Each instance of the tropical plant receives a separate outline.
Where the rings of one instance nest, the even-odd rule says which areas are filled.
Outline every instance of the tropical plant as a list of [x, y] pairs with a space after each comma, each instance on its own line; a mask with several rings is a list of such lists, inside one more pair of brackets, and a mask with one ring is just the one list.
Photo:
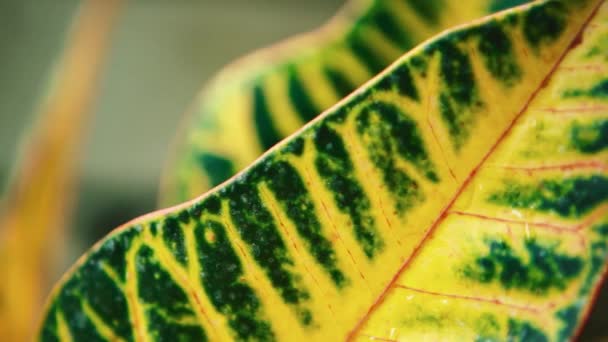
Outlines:
[[449, 2], [357, 0], [321, 30], [250, 57], [219, 75], [199, 100], [198, 109], [184, 127], [174, 160], [169, 162], [163, 189], [163, 203], [181, 202], [216, 187], [187, 202], [138, 218], [116, 229], [90, 249], [57, 284], [48, 301], [39, 334], [40, 340], [387, 340], [563, 341], [577, 337], [608, 268], [608, 85], [605, 74], [608, 60], [608, 5], [602, 0], [492, 1]]

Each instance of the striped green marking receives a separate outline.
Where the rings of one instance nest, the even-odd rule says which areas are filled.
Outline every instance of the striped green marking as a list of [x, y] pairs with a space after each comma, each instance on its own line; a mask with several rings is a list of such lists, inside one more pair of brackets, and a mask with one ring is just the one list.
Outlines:
[[169, 216], [164, 222], [164, 226], [162, 230], [162, 236], [165, 242], [170, 248], [171, 251], [177, 260], [183, 265], [187, 265], [187, 255], [184, 238], [184, 235], [179, 223], [178, 218], [173, 216]]
[[537, 6], [528, 11], [524, 17], [523, 32], [526, 39], [531, 46], [537, 49], [540, 44], [546, 43], [550, 43], [558, 38], [564, 32], [568, 11], [568, 7], [563, 2], [555, 1], [547, 3], [545, 6]]
[[347, 282], [345, 275], [338, 269], [336, 256], [331, 243], [323, 234], [321, 225], [317, 217], [318, 213], [317, 209], [311, 198], [302, 178], [294, 167], [284, 161], [276, 160], [265, 172], [265, 179], [271, 190], [282, 205], [282, 209], [287, 215], [296, 227], [298, 233], [307, 243], [307, 247], [310, 252], [329, 275], [336, 286], [343, 287]]
[[531, 2], [530, 0], [492, 0], [489, 7], [489, 11], [491, 12], [495, 12], [503, 10], [517, 6], [522, 5], [526, 3]]
[[608, 148], [608, 119], [598, 119], [588, 123], [582, 123], [576, 122], [571, 126], [570, 133], [570, 147], [582, 153], [589, 154], [595, 154], [604, 151]]
[[312, 313], [302, 305], [309, 297], [308, 291], [299, 285], [296, 276], [290, 269], [294, 264], [293, 257], [289, 253], [285, 244], [278, 231], [278, 227], [269, 210], [261, 199], [258, 186], [259, 176], [266, 165], [261, 164], [257, 169], [253, 169], [244, 177], [222, 189], [221, 194], [222, 198], [228, 202], [230, 210], [230, 216], [237, 230], [244, 241], [248, 244], [249, 250], [258, 264], [262, 267], [274, 286], [286, 302], [294, 306], [301, 322], [307, 325], [313, 324]]
[[269, 323], [260, 318], [260, 302], [253, 290], [247, 283], [242, 280], [243, 272], [241, 261], [235, 252], [226, 234], [224, 225], [212, 219], [197, 222], [195, 233], [199, 259], [200, 264], [203, 270], [200, 275], [202, 284], [210, 300], [217, 310], [225, 315], [231, 328], [238, 339], [247, 340], [252, 339], [270, 341], [275, 339]]
[[390, 61], [386, 60], [376, 51], [370, 46], [363, 36], [362, 32], [360, 31], [354, 31], [347, 40], [347, 43], [354, 55], [360, 60], [362, 64], [366, 66], [370, 74], [375, 75], [384, 69]]
[[409, 67], [407, 63], [404, 63], [396, 68], [376, 85], [376, 89], [391, 91], [396, 90], [400, 95], [411, 98], [412, 100], [419, 101], [420, 99], [420, 94], [415, 84]]
[[563, 290], [569, 282], [576, 278], [581, 273], [584, 261], [579, 258], [560, 253], [557, 249], [560, 245], [556, 243], [542, 243], [532, 238], [523, 242], [527, 256], [521, 256], [504, 240], [486, 239], [487, 252], [481, 256], [477, 257], [474, 262], [465, 266], [462, 272], [465, 277], [484, 283], [496, 282], [508, 289], [516, 289], [528, 291], [538, 295], [545, 293], [553, 288]]
[[439, 16], [441, 15], [442, 11], [441, 11], [445, 4], [444, 0], [427, 1], [425, 0], [406, 0], [407, 4], [422, 18], [423, 18], [429, 23], [435, 25], [439, 22]]
[[372, 258], [382, 250], [384, 243], [382, 238], [376, 228], [374, 218], [370, 212], [371, 203], [354, 174], [354, 166], [339, 134], [325, 123], [319, 126], [315, 131], [314, 141], [317, 152], [315, 163], [316, 170], [325, 181], [325, 186], [332, 192], [334, 200], [339, 210], [350, 216], [353, 223], [354, 235], [368, 258]]
[[222, 156], [211, 153], [203, 152], [198, 156], [201, 166], [205, 173], [210, 179], [211, 184], [214, 186], [220, 184], [232, 176], [236, 171], [233, 162], [229, 159]]
[[590, 242], [589, 258], [590, 260], [590, 270], [585, 279], [584, 283], [579, 292], [583, 294], [589, 293], [597, 281], [602, 278], [602, 273], [605, 267], [606, 261], [608, 258], [608, 220], [604, 219], [604, 220], [594, 225], [591, 229], [595, 234], [594, 238]]
[[285, 155], [290, 154], [297, 156], [302, 156], [302, 155], [304, 151], [304, 145], [305, 143], [303, 138], [301, 137], [294, 137], [294, 139], [289, 142], [289, 143], [285, 145], [284, 150], [283, 149]]
[[343, 73], [339, 71], [334, 68], [327, 66], [323, 70], [325, 76], [333, 88], [340, 97], [344, 97], [349, 94], [357, 88], [357, 85], [352, 83]]
[[[62, 314], [68, 317], [80, 316], [78, 321], [68, 319], [67, 324], [70, 332], [70, 336], [75, 340], [99, 342], [97, 341], [104, 342], [105, 340], [99, 333], [90, 318], [82, 313], [83, 309], [78, 296], [78, 292], [73, 289], [75, 285], [67, 283], [66, 286], [66, 290], [72, 290], [74, 294], [73, 295], [63, 294], [57, 304], [54, 304], [51, 312], [58, 314], [60, 306]], [[47, 329], [41, 337], [47, 341], [59, 341], [57, 331], [52, 329]], [[56, 316], [54, 319], [48, 323], [45, 322], [45, 326], [50, 323], [58, 324]], [[70, 289], [70, 284], [73, 287]]]
[[569, 98], [583, 97], [592, 98], [598, 98], [603, 99], [608, 98], [608, 79], [604, 79], [590, 88], [588, 89], [571, 89], [564, 92], [564, 97]]
[[369, 17], [362, 19], [365, 20], [369, 20], [369, 25], [372, 27], [377, 27], [384, 35], [386, 37], [397, 46], [405, 49], [413, 46], [414, 45], [408, 33], [402, 25], [400, 25], [397, 19], [390, 11], [390, 9], [382, 6], [377, 6], [371, 13]]
[[440, 75], [443, 82], [442, 89], [439, 95], [439, 105], [441, 116], [448, 129], [454, 148], [458, 151], [470, 136], [473, 123], [475, 119], [474, 113], [475, 107], [481, 106], [481, 101], [479, 98], [477, 86], [469, 55], [463, 51], [455, 44], [456, 36], [452, 40], [442, 40], [429, 49], [429, 56], [437, 52], [440, 56]]
[[[185, 340], [183, 339], [206, 341], [206, 335], [200, 326], [192, 319], [195, 315], [192, 309], [184, 289], [175, 283], [170, 274], [160, 263], [151, 247], [143, 245], [138, 250], [136, 254], [138, 293], [139, 298], [144, 306], [148, 324], [147, 328], [150, 335], [156, 339], [165, 336], [169, 333], [173, 333], [176, 340]], [[192, 323], [188, 324], [179, 323], [182, 319], [190, 316]]]
[[366, 146], [370, 158], [376, 167], [381, 171], [387, 190], [391, 192], [396, 204], [396, 210], [402, 215], [410, 208], [423, 201], [425, 197], [416, 181], [404, 171], [397, 167], [396, 157], [400, 156], [414, 164], [426, 178], [434, 182], [439, 180], [432, 164], [428, 158], [422, 139], [418, 130], [416, 122], [408, 118], [394, 105], [380, 102], [376, 102], [363, 109], [357, 117], [357, 130], [364, 146]]
[[[417, 123], [393, 104], [378, 102], [374, 102], [363, 109], [357, 120], [357, 125], [359, 133], [372, 129], [377, 129], [382, 132], [374, 132], [376, 140], [383, 138], [387, 141], [392, 143], [392, 148], [397, 155], [408, 161], [418, 168], [422, 175], [432, 182], [438, 182], [439, 178], [436, 172], [435, 167], [429, 157]], [[378, 116], [379, 121], [373, 123], [369, 120], [373, 114]]]
[[577, 218], [586, 214], [608, 199], [608, 177], [601, 175], [592, 175], [590, 176], [579, 176], [561, 179], [548, 179], [535, 184], [524, 184], [513, 181], [506, 182], [504, 189], [489, 196], [488, 201], [492, 203], [509, 207], [536, 210], [555, 213], [559, 216]]
[[61, 341], [58, 330], [58, 321], [57, 317], [58, 313], [58, 308], [57, 304], [53, 304], [48, 308], [46, 313], [46, 317], [41, 330], [39, 339], [43, 341], [56, 342]]
[[[98, 317], [103, 321], [105, 325], [111, 327], [115, 335], [127, 340], [133, 340], [132, 323], [133, 321], [128, 312], [127, 299], [117, 280], [121, 282], [125, 280], [126, 263], [125, 261], [126, 253], [130, 247], [131, 241], [134, 236], [133, 232], [126, 232], [108, 241], [82, 265], [78, 272], [64, 285], [64, 289], [51, 304], [51, 315], [47, 315], [41, 339], [47, 341], [56, 340], [57, 314], [61, 314], [65, 319], [71, 335], [74, 340], [91, 341], [104, 341], [92, 319], [84, 313], [84, 303], [94, 309]], [[113, 280], [105, 269], [106, 267], [114, 271], [118, 278]]]
[[310, 97], [309, 93], [301, 80], [295, 67], [289, 67], [287, 73], [288, 77], [287, 78], [288, 82], [287, 87], [289, 98], [296, 112], [304, 124], [316, 117], [321, 112], [315, 105]]
[[256, 85], [253, 90], [253, 114], [255, 127], [257, 136], [262, 148], [266, 151], [282, 139], [283, 136], [279, 133], [273, 121], [263, 89], [261, 85]]
[[478, 49], [482, 54], [484, 61], [486, 67], [495, 78], [503, 81], [505, 85], [509, 86], [520, 80], [522, 74], [521, 70], [516, 61], [511, 40], [498, 23], [492, 23], [479, 29], [479, 35], [480, 39]]
[[521, 341], [548, 342], [549, 340], [547, 336], [543, 332], [540, 328], [528, 322], [520, 320], [513, 319], [509, 319], [508, 324], [508, 341]]

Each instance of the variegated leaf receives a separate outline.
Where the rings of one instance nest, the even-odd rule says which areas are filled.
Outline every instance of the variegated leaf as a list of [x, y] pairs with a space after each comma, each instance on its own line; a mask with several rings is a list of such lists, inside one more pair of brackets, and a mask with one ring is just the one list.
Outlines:
[[607, 101], [605, 76], [608, 28], [608, 6], [602, 1], [584, 0], [570, 1], [544, 0], [486, 18], [445, 33], [406, 54], [378, 76], [275, 147], [241, 173], [218, 188], [190, 202], [134, 220], [99, 242], [61, 281], [50, 300], [40, 340], [330, 340], [569, 340], [580, 328], [606, 267], [608, 249]]

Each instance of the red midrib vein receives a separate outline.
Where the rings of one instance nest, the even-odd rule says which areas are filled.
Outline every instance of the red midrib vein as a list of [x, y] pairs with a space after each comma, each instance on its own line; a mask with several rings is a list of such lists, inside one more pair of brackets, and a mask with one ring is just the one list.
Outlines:
[[565, 57], [574, 48], [583, 41], [582, 35], [584, 30], [598, 11], [604, 0], [598, 2], [596, 6], [581, 27], [573, 39], [553, 66], [534, 92], [530, 96], [522, 108], [511, 122], [505, 131], [501, 135], [479, 163], [471, 172], [448, 204], [443, 208], [439, 216], [431, 225], [419, 243], [414, 249], [411, 255], [403, 264], [363, 317], [359, 321], [353, 329], [347, 334], [346, 341], [353, 341], [357, 334], [375, 310], [380, 306], [391, 289], [395, 286], [397, 281], [400, 276], [409, 266], [419, 253], [425, 243], [444, 219], [448, 216], [448, 212], [479, 170], [501, 143], [508, 135], [521, 117], [526, 111], [531, 103], [536, 97], [540, 91], [548, 85], [551, 78]]

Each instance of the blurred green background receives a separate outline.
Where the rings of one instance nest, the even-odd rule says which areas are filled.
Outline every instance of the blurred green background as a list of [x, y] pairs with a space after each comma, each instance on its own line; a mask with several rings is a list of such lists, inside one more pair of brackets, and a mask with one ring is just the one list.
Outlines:
[[[343, 4], [344, 0], [128, 0], [116, 24], [100, 81], [86, 140], [83, 140], [80, 188], [69, 240], [69, 256], [64, 267], [68, 266], [91, 244], [113, 228], [137, 216], [155, 210], [160, 173], [180, 119], [206, 80], [227, 63], [255, 49], [318, 26], [326, 20]], [[0, 192], [4, 191], [17, 157], [19, 142], [35, 116], [37, 106], [46, 89], [53, 66], [61, 51], [64, 39], [79, 1], [75, 0], [0, 0], [0, 159]], [[608, 336], [608, 289], [605, 285], [590, 321], [584, 332], [582, 340], [598, 340], [592, 336]]]

